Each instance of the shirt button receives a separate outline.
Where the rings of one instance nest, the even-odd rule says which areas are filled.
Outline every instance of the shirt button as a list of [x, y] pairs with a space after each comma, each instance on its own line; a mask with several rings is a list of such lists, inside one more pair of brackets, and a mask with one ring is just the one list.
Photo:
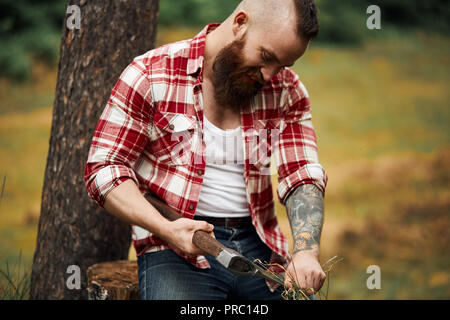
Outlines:
[[190, 204], [188, 208], [190, 209], [188, 210], [193, 210], [194, 209], [194, 205], [192, 204]]
[[271, 133], [271, 129], [268, 129], [267, 131], [267, 135], [270, 135]]
[[201, 176], [203, 175], [203, 170], [201, 169], [200, 168], [197, 172], [198, 175]]
[[173, 130], [174, 129], [174, 125], [172, 124], [170, 124], [169, 127], [170, 130]]

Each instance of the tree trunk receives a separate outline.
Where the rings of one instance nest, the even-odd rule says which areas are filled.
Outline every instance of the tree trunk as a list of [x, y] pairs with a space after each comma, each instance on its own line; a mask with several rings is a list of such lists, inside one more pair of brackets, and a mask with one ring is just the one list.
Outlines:
[[[120, 74], [133, 58], [153, 48], [155, 39], [159, 4], [158, 0], [97, 0], [93, 1], [79, 0], [69, 0], [68, 5], [76, 5], [81, 9], [80, 29], [68, 29], [64, 23], [58, 75], [53, 114], [50, 143], [45, 173], [37, 240], [31, 278], [30, 299], [87, 299], [87, 268], [97, 262], [128, 259], [131, 236], [130, 227], [100, 208], [88, 196], [83, 178], [85, 165], [94, 129], [110, 95], [112, 89]], [[67, 268], [74, 265], [80, 267], [81, 287], [65, 284], [78, 275]]]

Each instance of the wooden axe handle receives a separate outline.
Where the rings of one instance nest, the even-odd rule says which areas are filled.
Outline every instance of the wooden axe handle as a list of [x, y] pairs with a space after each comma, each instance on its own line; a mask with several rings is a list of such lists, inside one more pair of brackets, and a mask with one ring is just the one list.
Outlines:
[[[204, 251], [210, 256], [217, 257], [222, 250], [226, 247], [206, 232], [201, 230], [197, 230], [194, 234], [192, 240], [195, 245]], [[170, 221], [174, 221], [182, 217], [173, 209], [160, 199], [150, 194], [145, 194], [144, 196], [159, 212], [163, 216]]]

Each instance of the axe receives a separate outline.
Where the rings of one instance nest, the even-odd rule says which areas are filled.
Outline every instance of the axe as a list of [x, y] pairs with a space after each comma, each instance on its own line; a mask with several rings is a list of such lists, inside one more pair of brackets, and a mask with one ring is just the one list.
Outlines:
[[[232, 273], [236, 275], [261, 277], [282, 285], [284, 285], [284, 279], [282, 275], [276, 276], [271, 273], [264, 268], [251, 261], [236, 251], [225, 246], [206, 232], [198, 229], [194, 234], [192, 240], [194, 244], [209, 255], [214, 257], [219, 263]], [[163, 216], [170, 221], [174, 221], [182, 217], [173, 209], [160, 199], [153, 195], [148, 193], [143, 196], [158, 210], [158, 212]]]

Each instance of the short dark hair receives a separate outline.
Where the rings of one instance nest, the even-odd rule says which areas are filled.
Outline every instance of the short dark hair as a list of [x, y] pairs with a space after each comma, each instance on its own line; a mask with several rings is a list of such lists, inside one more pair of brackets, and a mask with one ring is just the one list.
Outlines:
[[319, 26], [318, 13], [317, 7], [313, 0], [294, 0], [297, 16], [297, 34], [301, 37], [307, 40], [312, 40], [316, 38], [319, 32]]

